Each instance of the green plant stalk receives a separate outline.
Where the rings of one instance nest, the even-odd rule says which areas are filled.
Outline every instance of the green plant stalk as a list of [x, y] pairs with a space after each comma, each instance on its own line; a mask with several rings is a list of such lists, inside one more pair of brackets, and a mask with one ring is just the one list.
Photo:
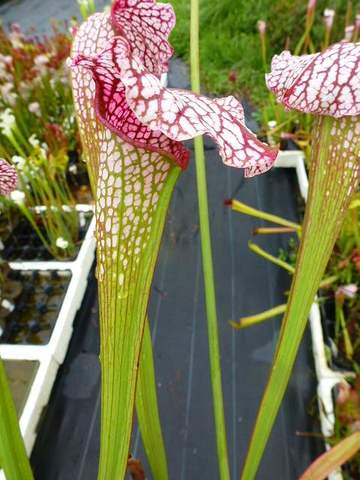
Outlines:
[[[204, 148], [202, 136], [194, 139], [197, 185], [201, 241], [207, 318], [210, 364], [216, 435], [217, 451], [219, 466], [220, 480], [226, 480], [230, 479], [224, 408], [222, 385], [222, 381], [216, 300], [212, 256], [212, 252], [208, 208], [208, 201]], [[191, 80], [192, 90], [196, 93], [200, 94], [200, 72], [199, 49], [199, 0], [191, 0], [190, 45]]]
[[297, 233], [301, 232], [301, 226], [295, 223], [278, 216], [261, 211], [247, 205], [237, 200], [233, 199], [231, 202], [231, 207], [234, 211], [267, 221], [275, 224], [294, 229]]
[[344, 345], [346, 356], [350, 361], [353, 358], [354, 351], [349, 333], [346, 324], [343, 308], [340, 302], [336, 301], [335, 309], [336, 315], [336, 328], [337, 332], [336, 338], [340, 333], [343, 337]]
[[169, 480], [166, 455], [161, 426], [157, 398], [157, 392], [154, 365], [152, 342], [148, 318], [146, 321], [140, 359], [138, 379], [136, 393], [136, 409], [141, 435], [145, 450], [151, 469], [153, 478], [157, 480]]
[[30, 464], [26, 452], [20, 429], [15, 407], [7, 380], [4, 366], [0, 357], [0, 448], [0, 467], [3, 469], [7, 479], [12, 480], [33, 480]]
[[257, 245], [252, 242], [248, 242], [248, 246], [251, 251], [275, 264], [280, 267], [286, 270], [290, 273], [293, 274], [295, 270], [295, 268], [286, 262], [270, 254]]
[[262, 228], [258, 228], [254, 229], [253, 234], [256, 235], [270, 235], [275, 234], [290, 233], [295, 232], [297, 231], [293, 228], [287, 227], [260, 227]]
[[311, 12], [307, 12], [306, 18], [305, 31], [295, 48], [294, 55], [300, 55], [302, 49], [304, 46], [305, 51], [309, 46], [311, 42], [311, 36], [310, 36], [314, 21], [315, 16], [315, 12], [313, 9]]
[[[280, 332], [280, 336], [274, 358], [269, 380], [263, 397], [253, 433], [241, 478], [245, 480], [254, 480], [257, 471], [286, 389], [306, 325], [309, 312], [348, 209], [353, 194], [358, 186], [359, 178], [358, 166], [360, 151], [360, 144], [356, 130], [356, 122], [360, 122], [358, 117], [337, 119], [329, 117], [317, 117], [314, 128], [314, 138], [310, 168], [310, 181], [309, 196], [306, 208], [302, 237], [287, 308]], [[350, 146], [347, 140], [349, 135], [353, 140]]]
[[285, 313], [286, 309], [286, 304], [282, 304], [255, 315], [240, 318], [238, 322], [231, 321], [229, 322], [232, 327], [236, 329], [240, 329], [252, 326], [274, 317], [281, 314]]

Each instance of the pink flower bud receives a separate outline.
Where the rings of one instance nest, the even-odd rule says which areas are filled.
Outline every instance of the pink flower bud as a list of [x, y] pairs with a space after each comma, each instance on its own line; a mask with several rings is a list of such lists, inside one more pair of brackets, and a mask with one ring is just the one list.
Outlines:
[[311, 14], [315, 11], [317, 0], [309, 0], [307, 9], [307, 13], [308, 15]]
[[266, 22], [263, 20], [259, 20], [257, 23], [257, 27], [260, 35], [262, 38], [265, 36], [266, 32]]
[[358, 288], [356, 284], [347, 284], [349, 285], [344, 285], [337, 288], [335, 295], [337, 297], [345, 297], [350, 299], [354, 298], [357, 292]]
[[237, 74], [235, 70], [230, 70], [228, 76], [228, 80], [233, 83], [235, 83], [237, 80]]

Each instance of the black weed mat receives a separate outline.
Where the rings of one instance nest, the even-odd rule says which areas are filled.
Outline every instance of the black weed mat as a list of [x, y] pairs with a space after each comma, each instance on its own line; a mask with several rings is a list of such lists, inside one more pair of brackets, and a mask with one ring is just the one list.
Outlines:
[[[280, 325], [279, 317], [243, 331], [235, 331], [228, 325], [228, 320], [256, 313], [284, 302], [284, 293], [289, 287], [289, 275], [248, 251], [247, 243], [253, 229], [263, 223], [232, 212], [223, 205], [224, 199], [235, 197], [255, 207], [296, 220], [296, 198], [297, 190], [294, 172], [276, 169], [261, 177], [245, 180], [241, 171], [224, 167], [211, 143], [207, 142], [207, 165], [211, 223], [214, 253], [225, 402], [232, 479], [238, 478], [258, 406], [268, 375]], [[159, 401], [171, 480], [218, 480], [218, 475], [209, 370], [208, 353], [194, 165], [193, 160], [188, 170], [182, 176], [174, 193], [153, 286], [149, 310], [154, 343]], [[98, 305], [91, 306], [95, 293], [88, 292], [85, 306], [81, 309], [68, 355], [58, 377], [32, 458], [36, 480], [95, 480], [97, 471], [100, 411], [98, 352]], [[310, 434], [318, 430], [315, 403], [316, 382], [312, 359], [310, 337], [307, 331], [301, 347], [289, 387], [257, 477], [261, 480], [294, 480], [321, 451], [321, 443]], [[255, 241], [274, 254], [287, 243], [289, 237], [266, 236]], [[134, 428], [132, 453], [143, 461], [151, 479], [137, 427]], [[177, 76], [170, 75], [170, 83], [186, 88], [186, 79], [178, 76], [180, 65], [175, 61]]]

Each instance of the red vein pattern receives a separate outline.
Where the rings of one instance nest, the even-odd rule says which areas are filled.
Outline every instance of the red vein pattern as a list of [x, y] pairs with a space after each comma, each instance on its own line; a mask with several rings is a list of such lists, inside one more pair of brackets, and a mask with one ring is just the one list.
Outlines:
[[4, 159], [0, 159], [0, 195], [6, 195], [12, 192], [16, 188], [17, 182], [17, 174], [15, 168], [7, 163]]
[[172, 6], [169, 4], [156, 4], [155, 0], [118, 0], [113, 3], [111, 14], [111, 20], [114, 30], [119, 34], [128, 40], [135, 55], [139, 57], [149, 71], [157, 76], [168, 71], [168, 62], [174, 52], [167, 39], [175, 25], [176, 19]]
[[223, 161], [227, 165], [239, 168], [245, 168], [245, 176], [250, 177], [264, 172], [271, 168], [277, 156], [277, 151], [259, 141], [253, 133], [246, 128], [242, 106], [233, 96], [214, 100], [182, 90], [163, 88], [158, 77], [149, 72], [138, 57], [131, 51], [129, 43], [123, 37], [115, 37], [110, 42], [108, 47], [97, 56], [91, 57], [80, 55], [75, 58], [73, 64], [83, 66], [91, 71], [97, 87], [96, 108], [98, 114], [107, 127], [121, 136], [125, 134], [127, 140], [134, 144], [156, 151], [171, 157], [181, 165], [177, 153], [182, 153], [180, 149], [174, 152], [173, 141], [180, 141], [204, 134], [210, 135], [218, 144]]
[[302, 56], [293, 56], [287, 51], [273, 58], [271, 72], [266, 77], [267, 86], [276, 96], [279, 102], [283, 104], [288, 108], [305, 112], [331, 116], [337, 118], [345, 116], [354, 116], [360, 114], [360, 43], [350, 43], [342, 42], [333, 45], [324, 52], [312, 55]]

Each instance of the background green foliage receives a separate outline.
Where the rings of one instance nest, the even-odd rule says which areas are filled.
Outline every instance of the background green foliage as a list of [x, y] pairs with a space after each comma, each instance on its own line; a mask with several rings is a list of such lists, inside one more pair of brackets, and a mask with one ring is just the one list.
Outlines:
[[[257, 22], [259, 19], [266, 20], [269, 61], [273, 54], [281, 52], [288, 40], [290, 48], [294, 48], [303, 33], [308, 0], [201, 0], [200, 31], [202, 81], [209, 92], [219, 94], [235, 93], [249, 97], [254, 103], [261, 104], [267, 97], [264, 81]], [[189, 0], [170, 0], [177, 14], [177, 26], [172, 34], [171, 41], [178, 55], [188, 60], [189, 56], [189, 32], [190, 4]], [[318, 0], [314, 43], [319, 46], [324, 34], [322, 15], [325, 8], [332, 8], [336, 10], [335, 24], [332, 40], [343, 38], [347, 0]], [[237, 81], [231, 82], [228, 78], [230, 70], [236, 72]], [[359, 0], [353, 1], [354, 13], [359, 4]]]

